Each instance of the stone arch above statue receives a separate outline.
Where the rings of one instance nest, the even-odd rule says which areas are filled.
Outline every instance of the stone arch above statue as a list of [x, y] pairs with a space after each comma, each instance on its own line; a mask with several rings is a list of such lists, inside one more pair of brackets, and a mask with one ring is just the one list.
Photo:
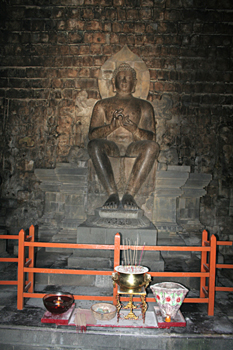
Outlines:
[[[125, 46], [123, 49], [111, 58], [103, 65], [100, 75], [99, 81], [100, 93], [103, 98], [96, 103], [93, 109], [90, 123], [89, 136], [88, 151], [97, 175], [104, 189], [108, 195], [108, 198], [101, 209], [108, 210], [139, 210], [139, 207], [134, 198], [144, 183], [158, 158], [159, 150], [159, 146], [156, 142], [156, 135], [154, 109], [150, 102], [137, 96], [147, 97], [149, 89], [149, 72], [145, 64], [138, 56], [134, 54]], [[111, 158], [120, 160], [119, 167], [126, 163], [121, 160], [129, 158], [134, 159], [133, 166], [127, 179], [123, 191], [123, 195], [121, 199], [115, 176]]]
[[102, 98], [106, 98], [111, 97], [115, 95], [111, 81], [114, 70], [119, 67], [120, 64], [125, 63], [129, 64], [136, 71], [137, 75], [137, 83], [135, 91], [132, 95], [135, 97], [143, 99], [147, 99], [149, 91], [150, 81], [150, 76], [148, 68], [144, 62], [139, 56], [135, 54], [129, 49], [126, 44], [122, 49], [106, 61], [101, 68], [98, 80], [99, 91]]

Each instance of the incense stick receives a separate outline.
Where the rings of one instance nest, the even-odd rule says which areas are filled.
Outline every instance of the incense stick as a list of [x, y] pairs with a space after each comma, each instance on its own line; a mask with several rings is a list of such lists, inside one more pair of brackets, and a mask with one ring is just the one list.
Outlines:
[[129, 266], [140, 266], [142, 259], [143, 254], [145, 246], [145, 241], [140, 255], [139, 263], [137, 265], [138, 255], [139, 242], [139, 238], [137, 235], [137, 242], [136, 240], [132, 246], [131, 240], [127, 238], [124, 240], [123, 238], [123, 251], [124, 249], [123, 255], [124, 259], [123, 260], [123, 267], [124, 265]]
[[[124, 239], [123, 240], [123, 246], [124, 254], [123, 252], [124, 256], [124, 262], [126, 266], [126, 256], [125, 252]], [[124, 264], [123, 263], [123, 265], [124, 265]]]
[[[132, 265], [132, 250], [131, 248], [129, 252], [130, 258], [130, 265]], [[129, 247], [131, 244], [130, 239], [129, 241]]]
[[[138, 250], [136, 250], [135, 264], [136, 267], [137, 263], [136, 265], [137, 262]], [[136, 246], [138, 247], [138, 235], [137, 238], [137, 242]]]
[[139, 267], [140, 265], [143, 253], [145, 247], [145, 243], [144, 241], [143, 249], [142, 249], [139, 262]]
[[130, 265], [129, 258], [129, 247], [127, 242], [127, 265]]
[[133, 263], [136, 267], [136, 241], [134, 247], [133, 259]]

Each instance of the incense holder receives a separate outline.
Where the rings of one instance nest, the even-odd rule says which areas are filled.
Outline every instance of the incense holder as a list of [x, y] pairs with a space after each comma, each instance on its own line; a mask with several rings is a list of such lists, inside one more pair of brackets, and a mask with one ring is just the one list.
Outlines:
[[182, 285], [178, 283], [170, 282], [164, 282], [162, 283], [158, 283], [151, 286], [150, 287], [153, 292], [154, 296], [156, 300], [162, 315], [168, 323], [169, 322], [176, 317], [176, 315], [182, 304], [185, 297], [188, 292], [188, 289]]
[[151, 280], [151, 276], [147, 273], [149, 271], [147, 267], [141, 266], [124, 266], [120, 265], [116, 267], [115, 268], [116, 272], [112, 273], [112, 279], [114, 284], [117, 283], [122, 291], [128, 291], [129, 293], [138, 292], [140, 291], [142, 287], [146, 288], [149, 284]]

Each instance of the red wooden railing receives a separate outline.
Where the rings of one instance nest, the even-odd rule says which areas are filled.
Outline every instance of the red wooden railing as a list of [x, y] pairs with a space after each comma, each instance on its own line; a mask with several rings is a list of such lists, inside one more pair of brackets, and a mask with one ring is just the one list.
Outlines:
[[[114, 245], [80, 244], [35, 242], [35, 230], [33, 225], [29, 230], [29, 235], [26, 236], [25, 231], [21, 230], [18, 236], [1, 235], [0, 238], [5, 239], [18, 239], [18, 258], [1, 258], [0, 261], [7, 261], [18, 262], [18, 276], [17, 281], [0, 281], [0, 284], [15, 284], [18, 286], [17, 291], [17, 308], [22, 311], [24, 303], [24, 298], [42, 298], [46, 293], [34, 293], [34, 274], [39, 273], [85, 275], [111, 275], [113, 271], [84, 270], [68, 269], [38, 268], [34, 267], [34, 247], [66, 248], [75, 249], [93, 249], [114, 250], [114, 268], [120, 264], [120, 250], [129, 249], [135, 250], [135, 246], [124, 246], [120, 245], [120, 233], [115, 234]], [[182, 251], [201, 252], [201, 272], [149, 272], [152, 277], [200, 277], [200, 296], [197, 298], [185, 298], [184, 303], [208, 303], [208, 315], [214, 316], [215, 291], [233, 291], [233, 288], [215, 286], [216, 268], [233, 268], [233, 265], [220, 264], [216, 264], [216, 255], [217, 245], [232, 245], [232, 242], [225, 242], [221, 241], [217, 242], [215, 235], [212, 235], [208, 242], [208, 234], [205, 229], [202, 234], [202, 246], [137, 246], [136, 250], [155, 251]], [[79, 295], [74, 295], [74, 300], [97, 300], [110, 301], [116, 304], [117, 285], [113, 289], [113, 296], [107, 296]], [[146, 302], [155, 302], [155, 298], [147, 297]], [[28, 257], [25, 256], [26, 247], [28, 247]], [[134, 301], [140, 301], [139, 298], [134, 298]], [[129, 300], [125, 296], [122, 300]], [[27, 281], [24, 280], [27, 273]]]
[[[220, 264], [216, 263], [216, 256], [211, 259], [211, 255], [208, 263], [207, 260], [207, 256], [208, 255], [203, 252], [202, 251], [201, 261], [201, 265], [202, 271], [207, 271], [208, 273], [211, 269], [212, 274], [216, 275], [216, 269], [233, 269], [233, 264]], [[202, 278], [204, 279], [201, 279], [200, 288], [200, 296], [207, 296], [209, 291], [209, 287], [206, 282], [206, 278]], [[216, 285], [212, 286], [212, 294], [216, 291], [226, 291], [233, 292], [233, 287], [223, 287], [215, 286]], [[207, 246], [211, 245], [209, 240], [208, 242], [208, 233], [205, 229], [203, 232], [202, 241], [202, 245]], [[219, 246], [232, 246], [233, 242], [229, 241], [216, 241], [216, 247]]]
[[[0, 285], [18, 285], [18, 278], [15, 280], [0, 280]], [[19, 235], [0, 235], [0, 239], [11, 240], [17, 240], [19, 239]], [[19, 262], [19, 258], [11, 258], [7, 257], [1, 258], [0, 256], [0, 262], [14, 262], [18, 263]]]

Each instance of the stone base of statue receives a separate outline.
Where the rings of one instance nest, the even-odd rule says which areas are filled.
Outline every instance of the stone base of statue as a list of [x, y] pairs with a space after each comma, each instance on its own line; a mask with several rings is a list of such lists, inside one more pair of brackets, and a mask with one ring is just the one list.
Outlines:
[[[121, 237], [121, 244], [128, 245], [141, 245], [157, 245], [157, 229], [144, 214], [143, 210], [114, 210], [96, 209], [95, 215], [88, 217], [86, 221], [77, 228], [77, 243], [84, 244], [114, 244], [114, 238], [116, 233], [120, 233]], [[105, 269], [111, 269], [113, 266], [113, 251], [109, 250], [76, 250], [68, 259], [68, 268]], [[140, 264], [147, 267], [152, 271], [164, 271], [164, 262], [159, 252], [143, 251], [142, 258]], [[121, 263], [127, 264], [124, 253], [121, 251]], [[141, 251], [138, 251], [137, 264], [139, 262]], [[101, 278], [109, 278], [107, 276]], [[133, 250], [131, 252], [133, 255]]]
[[140, 209], [136, 210], [126, 210], [122, 209], [114, 210], [108, 210], [100, 208], [95, 209], [95, 215], [88, 217], [84, 225], [91, 226], [101, 227], [120, 228], [136, 228], [134, 229], [142, 228], [146, 228], [151, 227], [152, 224], [148, 218], [144, 215], [144, 211]]

